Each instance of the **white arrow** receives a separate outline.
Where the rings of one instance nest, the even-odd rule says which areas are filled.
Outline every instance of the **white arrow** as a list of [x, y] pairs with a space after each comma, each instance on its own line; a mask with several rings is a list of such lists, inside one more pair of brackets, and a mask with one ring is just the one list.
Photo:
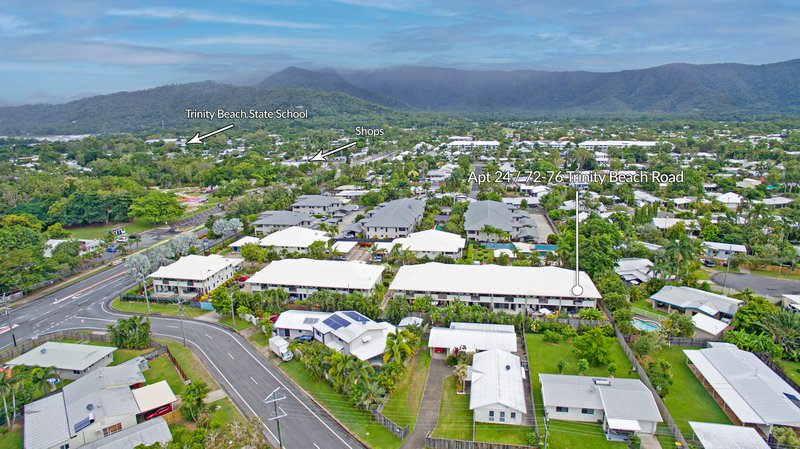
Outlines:
[[357, 142], [352, 142], [350, 143], [325, 153], [321, 150], [314, 155], [308, 162], [323, 162], [327, 161], [327, 157], [333, 154], [343, 150], [351, 147], [357, 144]]
[[202, 144], [204, 139], [214, 135], [225, 131], [234, 127], [234, 124], [229, 124], [229, 125], [206, 134], [201, 136], [198, 132], [186, 144]]

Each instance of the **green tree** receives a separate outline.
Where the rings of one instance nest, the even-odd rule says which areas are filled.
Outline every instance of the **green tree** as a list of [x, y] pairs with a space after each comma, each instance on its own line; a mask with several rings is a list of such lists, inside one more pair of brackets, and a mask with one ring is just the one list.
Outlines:
[[108, 326], [110, 341], [114, 346], [125, 349], [143, 349], [149, 347], [151, 342], [150, 331], [150, 323], [149, 319], [142, 315], [135, 315], [128, 318], [120, 318], [116, 324]]
[[611, 360], [612, 338], [606, 336], [600, 327], [592, 327], [581, 335], [573, 340], [573, 351], [578, 358], [586, 359], [592, 366], [598, 366], [607, 365]]
[[780, 448], [795, 448], [800, 447], [800, 439], [797, 435], [794, 429], [789, 427], [775, 426], [772, 431], [772, 434]]
[[642, 357], [658, 353], [667, 343], [663, 335], [659, 332], [645, 332], [635, 338], [632, 345], [632, 349], [640, 356]]
[[47, 233], [50, 239], [66, 239], [70, 237], [70, 232], [64, 229], [61, 223], [57, 222], [47, 227]]
[[759, 323], [763, 322], [767, 315], [777, 312], [777, 307], [762, 297], [753, 295], [751, 292], [741, 292], [745, 301], [744, 305], [740, 306], [733, 318], [731, 324], [735, 329], [744, 331], [750, 333], [759, 333], [762, 329]]
[[667, 396], [673, 383], [672, 365], [667, 361], [660, 359], [649, 359], [646, 362], [644, 367], [652, 384], [659, 396], [663, 398]]
[[578, 361], [578, 371], [579, 375], [582, 375], [588, 370], [589, 366], [589, 361], [585, 358], [580, 358]]
[[240, 250], [240, 253], [244, 260], [251, 263], [251, 264], [257, 261], [261, 262], [264, 257], [264, 250], [258, 245], [253, 243], [249, 243], [242, 246]]
[[135, 199], [130, 206], [130, 215], [148, 222], [169, 222], [178, 219], [183, 214], [183, 209], [174, 194], [157, 190], [153, 190], [143, 196]]
[[695, 326], [691, 317], [678, 311], [672, 311], [667, 318], [666, 318], [661, 322], [662, 328], [670, 337], [684, 337], [689, 338], [693, 337], [695, 330]]
[[411, 346], [407, 343], [406, 338], [407, 331], [399, 331], [388, 334], [383, 358], [385, 364], [391, 360], [400, 363], [404, 363], [413, 353]]
[[783, 350], [783, 356], [791, 360], [798, 361], [800, 357], [800, 315], [790, 310], [783, 309], [776, 312], [772, 312], [763, 317], [758, 324], [763, 330], [773, 338], [774, 343], [780, 346]]
[[564, 360], [559, 360], [557, 363], [557, 370], [558, 374], [563, 374], [567, 366], [567, 362]]
[[199, 421], [206, 410], [207, 412], [207, 407], [204, 401], [210, 391], [209, 385], [202, 381], [195, 381], [188, 385], [187, 385], [181, 398], [182, 400], [181, 409], [185, 415], [187, 415], [194, 421]]
[[406, 297], [399, 295], [394, 295], [389, 300], [385, 312], [386, 321], [396, 325], [411, 312], [411, 305]]

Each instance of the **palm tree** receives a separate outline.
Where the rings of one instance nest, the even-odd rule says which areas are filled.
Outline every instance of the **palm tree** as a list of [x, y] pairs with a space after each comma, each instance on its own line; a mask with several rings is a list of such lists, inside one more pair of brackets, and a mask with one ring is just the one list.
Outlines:
[[383, 358], [385, 364], [392, 360], [403, 364], [412, 353], [412, 350], [406, 340], [405, 331], [396, 331], [395, 333], [391, 333], [387, 336], [386, 345]]
[[358, 389], [359, 395], [357, 405], [363, 408], [368, 409], [376, 408], [381, 404], [386, 401], [386, 390], [376, 381], [373, 380], [362, 383]]
[[325, 360], [329, 367], [327, 373], [329, 379], [338, 390], [343, 387], [345, 383], [345, 379], [347, 376], [347, 365], [348, 357], [339, 352], [334, 352], [325, 358]]
[[348, 378], [348, 382], [351, 386], [355, 387], [369, 380], [370, 376], [374, 373], [374, 369], [366, 362], [360, 360], [350, 355], [349, 360], [353, 362], [348, 364], [349, 371]]
[[31, 375], [31, 380], [35, 388], [40, 390], [43, 395], [47, 393], [52, 390], [52, 387], [48, 380], [57, 374], [54, 367], [37, 367], [32, 370]]
[[6, 419], [6, 423], [9, 429], [11, 428], [11, 420], [8, 411], [8, 406], [6, 397], [12, 388], [12, 384], [11, 379], [7, 376], [5, 372], [0, 371], [0, 395], [2, 395], [2, 399], [4, 412], [4, 415]]
[[768, 314], [758, 324], [762, 329], [772, 336], [774, 342], [783, 348], [786, 357], [793, 360], [797, 360], [800, 355], [800, 315], [789, 310], [783, 309], [782, 310]]

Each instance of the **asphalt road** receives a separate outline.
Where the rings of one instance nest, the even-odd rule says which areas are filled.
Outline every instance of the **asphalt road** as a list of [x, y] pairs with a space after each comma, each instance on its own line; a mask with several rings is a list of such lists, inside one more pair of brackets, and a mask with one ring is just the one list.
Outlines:
[[[273, 444], [277, 442], [276, 421], [269, 421], [274, 407], [263, 403], [264, 398], [277, 387], [287, 398], [278, 403], [287, 416], [281, 419], [281, 430], [285, 449], [354, 449], [363, 447], [289, 381], [281, 371], [275, 368], [241, 336], [225, 328], [209, 323], [184, 319], [184, 326], [187, 343], [237, 406], [248, 416], [258, 416], [266, 428]], [[106, 330], [107, 326], [126, 316], [109, 310], [108, 303], [135, 283], [120, 265], [76, 283], [60, 291], [14, 309], [12, 313], [13, 331], [19, 341], [58, 330], [75, 329]], [[151, 317], [151, 328], [154, 336], [181, 341], [181, 327], [179, 318]], [[12, 346], [11, 332], [7, 330], [0, 335], [0, 350]]]
[[724, 272], [712, 274], [711, 279], [717, 284], [738, 290], [742, 290], [748, 288], [759, 294], [775, 298], [779, 298], [785, 294], [800, 294], [800, 281], [785, 280], [751, 274], [735, 273], [728, 273], [726, 282]]

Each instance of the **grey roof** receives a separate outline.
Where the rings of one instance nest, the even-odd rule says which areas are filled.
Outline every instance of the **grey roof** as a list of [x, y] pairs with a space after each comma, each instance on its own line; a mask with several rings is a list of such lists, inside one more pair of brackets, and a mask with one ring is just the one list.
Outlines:
[[[24, 431], [25, 447], [29, 449], [49, 448], [68, 440], [70, 435], [67, 430], [67, 416], [71, 433], [74, 433], [75, 424], [88, 417], [91, 412], [97, 422], [107, 416], [134, 415], [140, 412], [129, 386], [146, 381], [137, 365], [120, 365], [120, 366], [100, 368], [64, 387], [63, 391], [28, 404], [25, 407]], [[64, 402], [66, 402], [67, 415], [64, 413]], [[91, 404], [92, 411], [86, 408]]]
[[417, 223], [424, 213], [425, 207], [425, 201], [416, 199], [404, 198], [387, 202], [380, 205], [370, 212], [370, 216], [362, 221], [362, 225], [366, 227], [391, 227], [410, 228]]
[[337, 204], [341, 204], [341, 200], [335, 197], [322, 195], [301, 195], [292, 205], [292, 207], [327, 207], [332, 206]]
[[314, 220], [313, 216], [305, 212], [283, 211], [266, 211], [261, 214], [257, 220], [253, 222], [253, 225], [270, 226], [296, 226], [306, 222], [311, 222]]
[[756, 424], [800, 426], [800, 410], [793, 400], [800, 399], [800, 394], [752, 353], [740, 350], [735, 345], [724, 343], [710, 343], [711, 347], [699, 350], [683, 350], [687, 357], [726, 404], [731, 411], [743, 422]]
[[649, 281], [652, 278], [651, 271], [653, 264], [650, 260], [643, 258], [624, 258], [617, 261], [614, 271], [627, 282], [636, 281], [642, 283]]
[[479, 231], [488, 225], [502, 230], [508, 232], [512, 232], [514, 219], [510, 208], [501, 202], [491, 201], [479, 201], [471, 203], [464, 215], [465, 219], [464, 229], [468, 231]]
[[84, 446], [83, 447], [87, 449], [132, 449], [139, 445], [150, 445], [158, 442], [163, 443], [171, 441], [172, 436], [167, 423], [164, 418], [160, 416], [132, 427], [128, 428]]
[[712, 316], [719, 312], [729, 315], [734, 315], [742, 301], [733, 298], [688, 287], [678, 286], [665, 286], [659, 291], [652, 295], [651, 299], [678, 307], [684, 309], [689, 309], [696, 310], [710, 316]]
[[491, 349], [486, 351], [477, 353], [473, 357], [471, 380], [470, 403], [469, 407], [472, 411], [478, 408], [500, 404], [524, 414], [526, 412], [522, 370], [519, 357], [507, 351], [496, 349]]
[[47, 342], [7, 362], [7, 365], [16, 366], [20, 365], [44, 367], [53, 367], [64, 370], [85, 370], [115, 351], [117, 347], [98, 346], [81, 344], [54, 342]]
[[640, 380], [632, 379], [544, 374], [539, 374], [540, 379], [544, 406], [549, 407], [559, 406], [581, 408], [602, 409], [609, 419], [619, 419], [663, 422], [652, 394]]
[[765, 442], [754, 428], [742, 426], [697, 422], [690, 421], [689, 423], [696, 437], [701, 442], [703, 449], [770, 449], [770, 446]]

